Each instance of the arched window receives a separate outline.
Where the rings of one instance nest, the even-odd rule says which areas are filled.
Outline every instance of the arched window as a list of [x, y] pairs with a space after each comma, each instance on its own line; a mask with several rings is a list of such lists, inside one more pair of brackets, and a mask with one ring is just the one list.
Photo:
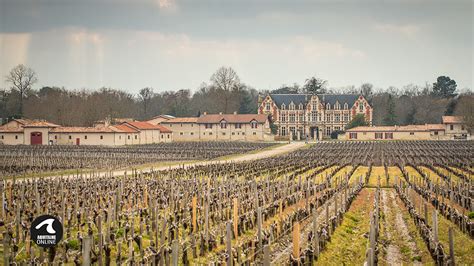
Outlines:
[[362, 112], [363, 112], [364, 108], [364, 106], [362, 102], [359, 102], [359, 111]]
[[281, 106], [281, 110], [285, 110], [286, 108], [285, 104], [283, 103]]

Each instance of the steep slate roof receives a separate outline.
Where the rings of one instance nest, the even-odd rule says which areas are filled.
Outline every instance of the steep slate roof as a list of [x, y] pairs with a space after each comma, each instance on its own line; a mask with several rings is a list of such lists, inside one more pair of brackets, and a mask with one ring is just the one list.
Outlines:
[[463, 117], [461, 116], [442, 116], [442, 120], [443, 124], [459, 124], [463, 123]]
[[444, 131], [445, 129], [443, 125], [441, 124], [427, 124], [423, 125], [417, 125], [395, 126], [361, 126], [349, 129], [345, 132], [411, 132], [440, 131]]
[[220, 123], [223, 119], [229, 123], [249, 123], [253, 120], [257, 121], [259, 123], [265, 123], [268, 118], [267, 115], [263, 114], [206, 114], [208, 115], [203, 115], [198, 118], [197, 121], [199, 123]]
[[[304, 106], [311, 98], [312, 94], [270, 94], [270, 96], [279, 108], [284, 103], [287, 107], [292, 101], [297, 106], [302, 102]], [[318, 99], [325, 104], [330, 103], [332, 107], [337, 101], [342, 105], [346, 102], [351, 108], [357, 99], [358, 99], [359, 95], [355, 94], [318, 94]]]

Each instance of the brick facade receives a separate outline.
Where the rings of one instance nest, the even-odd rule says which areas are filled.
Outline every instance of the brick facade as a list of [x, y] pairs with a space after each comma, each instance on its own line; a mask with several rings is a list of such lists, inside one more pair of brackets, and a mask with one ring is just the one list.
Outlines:
[[258, 113], [261, 114], [271, 115], [272, 120], [278, 129], [278, 136], [283, 139], [293, 136], [293, 139], [318, 139], [329, 138], [333, 131], [344, 130], [346, 126], [356, 114], [363, 114], [370, 126], [372, 124], [373, 110], [367, 100], [362, 95], [330, 95], [294, 94], [268, 94], [259, 104]]

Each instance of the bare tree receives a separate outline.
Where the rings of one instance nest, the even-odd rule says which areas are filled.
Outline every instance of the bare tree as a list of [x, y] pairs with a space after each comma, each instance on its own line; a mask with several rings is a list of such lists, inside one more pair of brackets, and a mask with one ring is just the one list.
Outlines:
[[12, 84], [12, 88], [18, 91], [20, 96], [19, 109], [19, 115], [23, 115], [23, 99], [31, 89], [32, 85], [38, 81], [35, 71], [28, 67], [22, 64], [20, 64], [13, 68], [7, 76], [6, 81]]
[[143, 105], [144, 111], [144, 118], [146, 118], [148, 113], [148, 105], [152, 98], [154, 93], [152, 88], [147, 87], [142, 89], [141, 89], [139, 93], [139, 97]]
[[455, 110], [455, 114], [458, 115], [462, 116], [467, 126], [468, 129], [472, 134], [474, 130], [474, 94], [470, 93], [468, 93], [460, 96], [457, 104]]
[[223, 95], [224, 105], [224, 112], [228, 114], [229, 101], [232, 96], [232, 92], [238, 90], [240, 86], [240, 80], [236, 72], [230, 67], [221, 67], [211, 76], [210, 80], [212, 84], [216, 89], [221, 91]]
[[365, 83], [361, 85], [360, 89], [361, 93], [367, 101], [371, 102], [373, 97], [373, 85], [370, 83]]
[[322, 94], [326, 93], [326, 89], [327, 81], [319, 78], [313, 77], [312, 77], [305, 80], [305, 83], [303, 87], [306, 93], [321, 94]]

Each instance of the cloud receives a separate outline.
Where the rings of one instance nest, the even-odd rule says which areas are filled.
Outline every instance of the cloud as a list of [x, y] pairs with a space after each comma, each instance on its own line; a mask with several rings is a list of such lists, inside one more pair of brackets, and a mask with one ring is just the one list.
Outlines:
[[0, 33], [0, 76], [5, 74], [9, 72], [11, 68], [18, 64], [28, 64], [28, 53], [30, 45], [31, 39], [31, 33]]
[[395, 24], [391, 24], [377, 23], [378, 24], [374, 25], [374, 29], [380, 32], [385, 33], [394, 33], [403, 35], [408, 36], [414, 36], [420, 32], [422, 28], [418, 25], [410, 24], [399, 25]]
[[160, 10], [165, 11], [169, 11], [173, 12], [177, 11], [178, 6], [177, 5], [175, 0], [154, 0], [156, 5], [157, 5]]

